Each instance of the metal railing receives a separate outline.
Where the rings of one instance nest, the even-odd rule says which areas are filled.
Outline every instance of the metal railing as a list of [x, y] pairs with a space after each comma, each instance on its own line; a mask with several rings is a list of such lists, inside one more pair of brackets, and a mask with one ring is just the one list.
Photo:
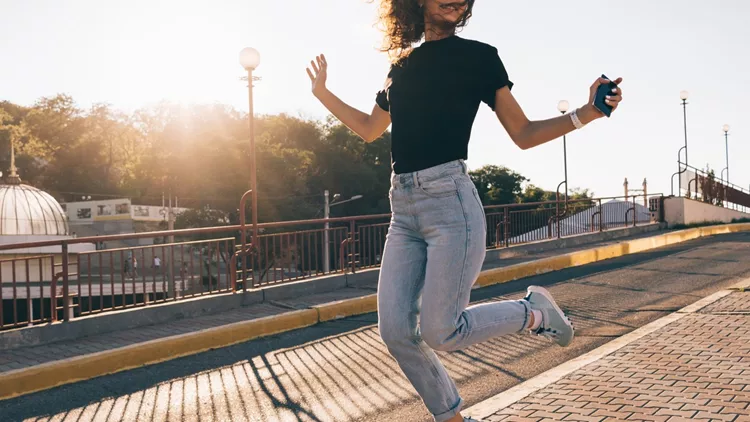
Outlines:
[[683, 189], [678, 189], [677, 196], [681, 197], [684, 196], [691, 199], [695, 199], [710, 203], [727, 208], [731, 208], [739, 211], [746, 212], [750, 209], [750, 190], [727, 181], [723, 180], [723, 173], [719, 175], [709, 173], [705, 171], [688, 165], [678, 160], [678, 171], [672, 175], [671, 182], [671, 195], [675, 195], [674, 189], [675, 177], [680, 177], [678, 185], [684, 187]]
[[[10, 328], [70, 319], [80, 316], [182, 300], [206, 295], [229, 294], [265, 286], [379, 267], [381, 262], [391, 214], [258, 224], [257, 245], [248, 244], [250, 225], [242, 225], [78, 238], [0, 245], [0, 252], [8, 257], [0, 261], [0, 329]], [[651, 222], [657, 210], [637, 205], [636, 196], [626, 202], [621, 197], [567, 201], [567, 209], [561, 201], [491, 206], [485, 207], [487, 227], [487, 248], [498, 248]], [[140, 246], [103, 249], [94, 246], [109, 242], [124, 245], [123, 241], [137, 242]], [[325, 222], [330, 224], [328, 245], [324, 245]], [[323, 262], [323, 248], [328, 248], [330, 261], [326, 267]], [[661, 204], [661, 196], [652, 196], [654, 204]]]

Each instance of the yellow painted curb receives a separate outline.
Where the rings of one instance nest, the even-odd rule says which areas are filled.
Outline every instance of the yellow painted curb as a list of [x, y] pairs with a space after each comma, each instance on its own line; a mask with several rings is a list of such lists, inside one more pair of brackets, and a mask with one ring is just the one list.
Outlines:
[[372, 295], [332, 302], [312, 307], [319, 312], [319, 321], [323, 322], [347, 317], [349, 316], [365, 314], [377, 311], [377, 293]]
[[505, 283], [519, 279], [614, 258], [667, 246], [703, 237], [721, 234], [750, 231], [750, 224], [742, 223], [689, 229], [646, 238], [624, 241], [619, 243], [537, 260], [500, 268], [483, 271], [475, 284], [475, 288], [487, 287], [492, 285]]
[[227, 325], [191, 333], [168, 337], [106, 351], [84, 355], [0, 374], [0, 400], [14, 397], [66, 384], [169, 360], [247, 341], [256, 338], [280, 333], [317, 324], [318, 320], [317, 310], [307, 309]]
[[[307, 327], [323, 322], [377, 311], [377, 294], [323, 304], [307, 309], [222, 326], [191, 333], [159, 339], [107, 351], [84, 355], [0, 374], [0, 400], [6, 399], [71, 383], [161, 362], [239, 343], [270, 335]], [[485, 271], [481, 273], [474, 288], [510, 282], [518, 279], [627, 255], [711, 235], [750, 231], [750, 224], [732, 224], [728, 225], [691, 229], [609, 245]]]

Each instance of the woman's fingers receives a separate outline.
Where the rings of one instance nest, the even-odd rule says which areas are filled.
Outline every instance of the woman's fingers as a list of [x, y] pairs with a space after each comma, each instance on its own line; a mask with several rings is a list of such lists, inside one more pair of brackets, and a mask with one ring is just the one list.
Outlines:
[[622, 100], [622, 96], [618, 95], [614, 96], [608, 96], [605, 100], [606, 103], [614, 108], [616, 108]]
[[309, 68], [306, 68], [306, 71], [312, 83], [313, 82], [315, 81], [315, 77], [312, 72]]

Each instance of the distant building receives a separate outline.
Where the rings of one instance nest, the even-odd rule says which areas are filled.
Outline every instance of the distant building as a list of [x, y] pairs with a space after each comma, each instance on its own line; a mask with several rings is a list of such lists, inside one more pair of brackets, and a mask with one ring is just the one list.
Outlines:
[[[602, 204], [601, 209], [596, 205], [561, 219], [559, 224], [561, 237], [571, 236], [599, 230], [601, 222], [603, 230], [626, 226], [626, 213], [627, 215], [627, 225], [633, 225], [633, 211], [627, 211], [634, 207], [637, 220], [637, 224], [643, 225], [654, 221], [654, 216], [647, 208], [640, 204], [618, 200], [614, 200]], [[511, 237], [510, 244], [522, 243], [547, 238], [550, 227], [546, 226]], [[553, 224], [553, 236], [557, 236], [557, 225]], [[600, 213], [594, 217], [596, 212]]]
[[[62, 207], [51, 195], [34, 187], [22, 184], [15, 167], [14, 157], [12, 154], [10, 174], [0, 186], [0, 245], [29, 243], [43, 241], [60, 241], [73, 238], [70, 231], [66, 215]], [[40, 310], [41, 296], [50, 297], [50, 283], [54, 277], [62, 268], [62, 245], [52, 246], [14, 249], [0, 251], [0, 287], [2, 295], [3, 305], [3, 320], [12, 322], [14, 306], [9, 302], [14, 299], [23, 301], [24, 309], [15, 310], [38, 318]], [[94, 244], [71, 244], [68, 250], [71, 256], [95, 250]], [[70, 280], [76, 280], [76, 258], [70, 258]], [[36, 284], [32, 289], [30, 284]]]
[[[167, 207], [143, 205], [133, 205], [128, 198], [117, 199], [71, 202], [62, 204], [70, 224], [71, 231], [76, 233], [77, 237], [85, 237], [132, 233], [148, 231], [157, 229], [156, 224], [167, 220]], [[124, 246], [135, 246], [139, 244], [151, 244], [154, 239], [144, 239], [140, 241], [133, 241], [119, 242]], [[186, 208], [173, 207], [173, 212], [178, 215], [186, 210]]]

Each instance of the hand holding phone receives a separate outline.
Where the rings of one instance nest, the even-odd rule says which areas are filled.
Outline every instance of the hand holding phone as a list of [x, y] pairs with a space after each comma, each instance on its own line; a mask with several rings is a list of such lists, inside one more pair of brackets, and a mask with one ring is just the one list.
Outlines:
[[594, 97], [593, 106], [598, 110], [604, 114], [605, 116], [610, 117], [614, 108], [606, 103], [606, 97], [609, 95], [614, 95], [618, 85], [614, 82], [604, 75], [601, 76], [601, 77], [610, 81], [608, 84], [601, 84], [597, 89]]

